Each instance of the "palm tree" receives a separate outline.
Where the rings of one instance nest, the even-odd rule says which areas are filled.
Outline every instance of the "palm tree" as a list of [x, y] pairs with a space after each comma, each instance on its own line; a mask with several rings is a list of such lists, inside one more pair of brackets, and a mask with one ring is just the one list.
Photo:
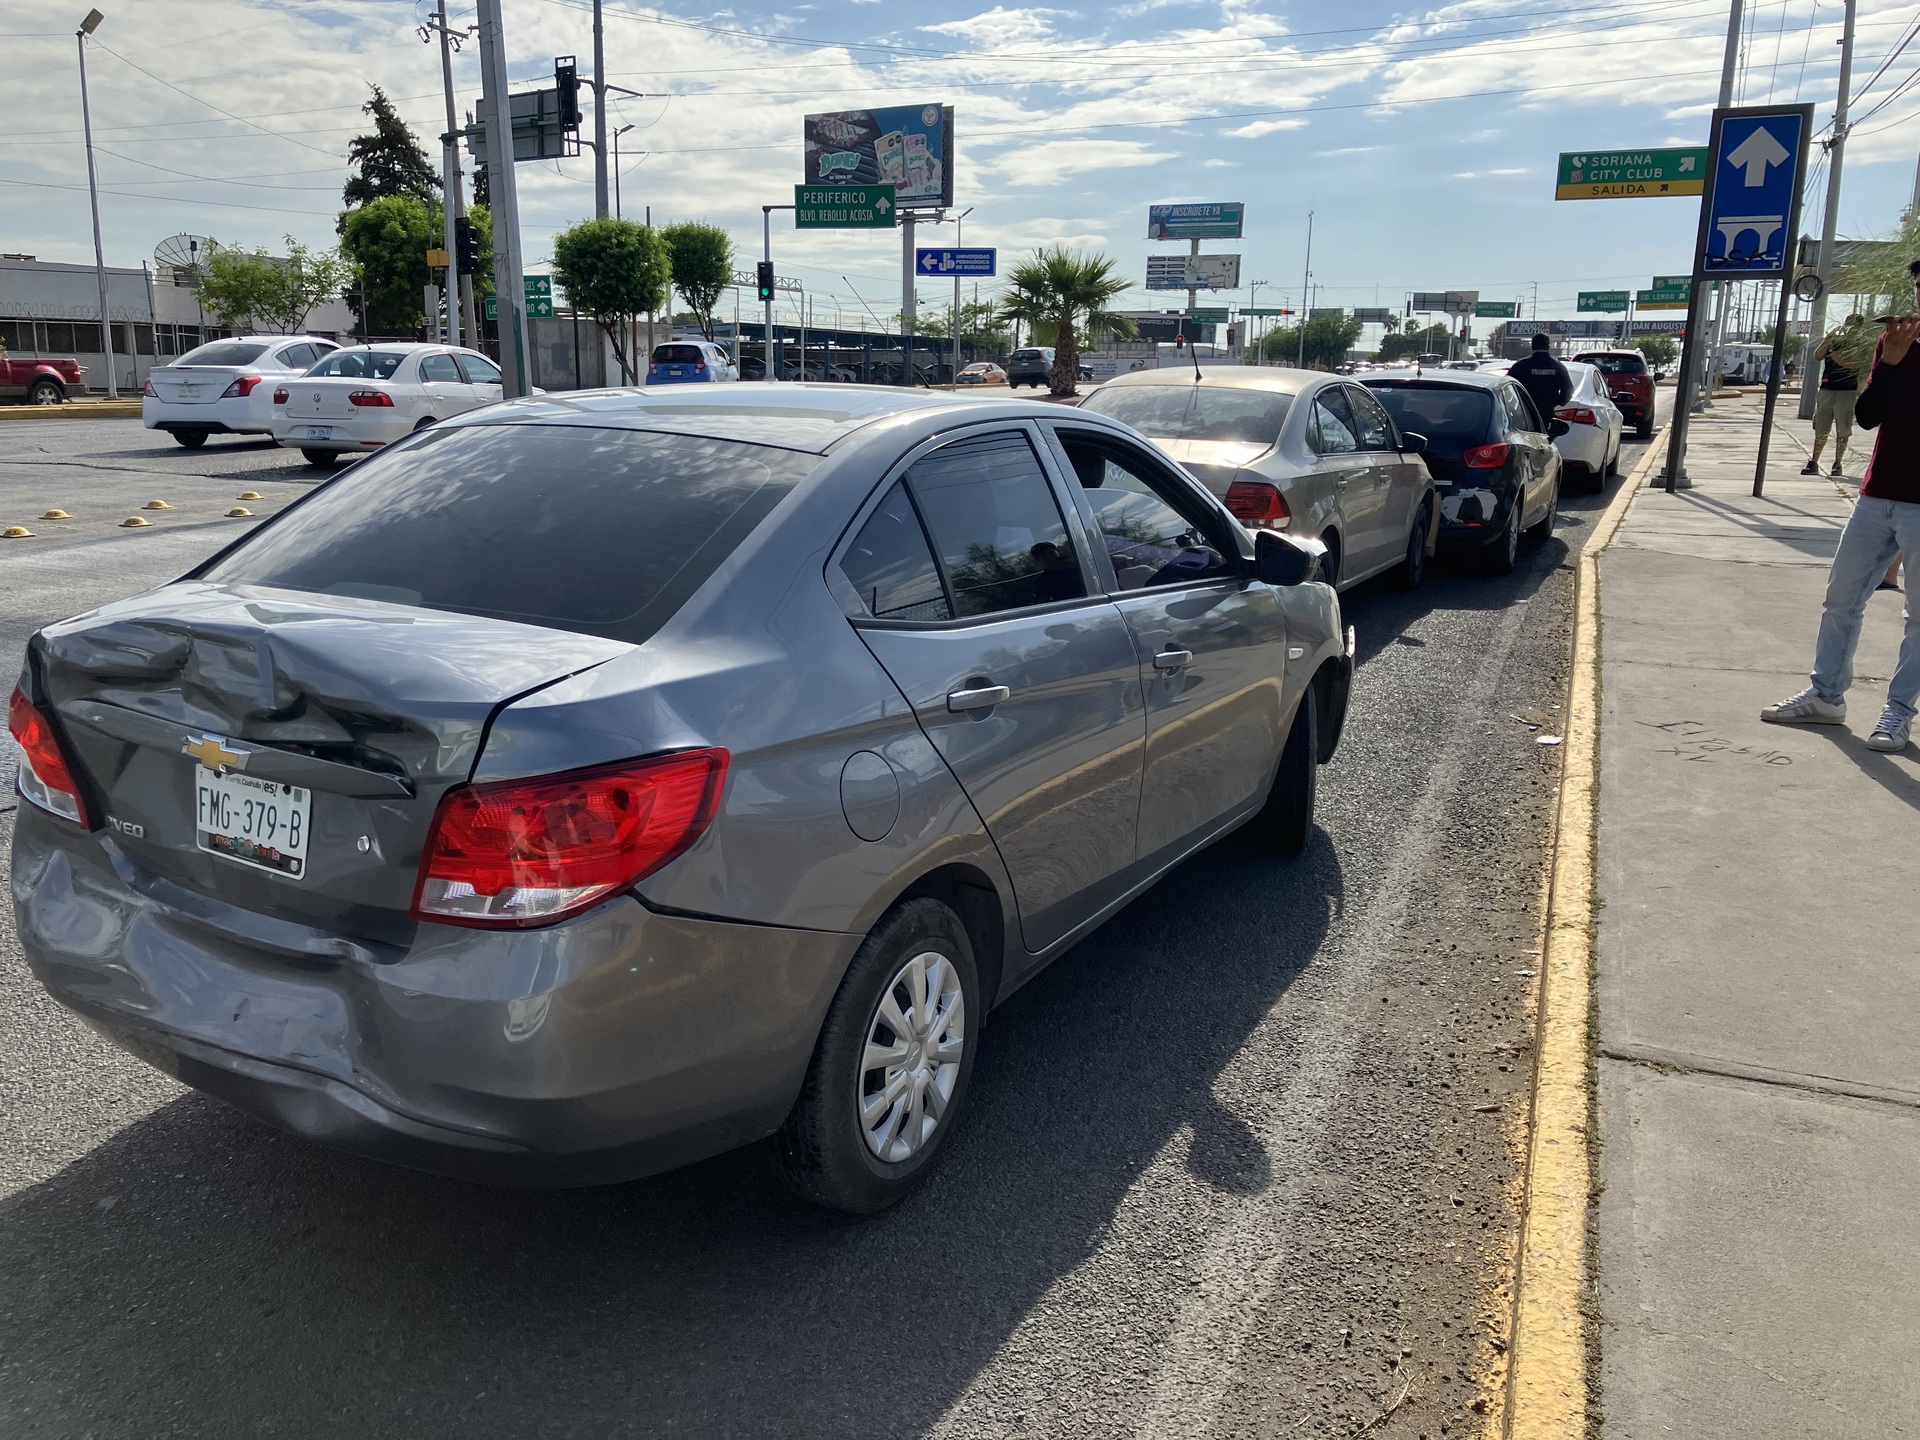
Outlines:
[[1001, 313], [1006, 319], [1027, 321], [1030, 327], [1051, 326], [1055, 331], [1056, 358], [1050, 378], [1051, 393], [1061, 398], [1076, 394], [1078, 370], [1078, 332], [1104, 329], [1124, 337], [1138, 334], [1132, 319], [1107, 310], [1108, 303], [1132, 284], [1116, 275], [1116, 262], [1106, 255], [1073, 251], [1057, 245], [1016, 266], [1009, 274], [1011, 292], [1001, 304]]

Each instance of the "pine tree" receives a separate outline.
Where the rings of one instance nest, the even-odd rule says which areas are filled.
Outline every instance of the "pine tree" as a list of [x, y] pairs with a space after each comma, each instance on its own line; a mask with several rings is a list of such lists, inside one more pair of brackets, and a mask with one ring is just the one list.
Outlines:
[[353, 138], [349, 146], [348, 162], [358, 167], [358, 173], [349, 177], [343, 191], [346, 205], [358, 207], [385, 196], [411, 196], [427, 202], [433, 199], [442, 182], [415, 135], [396, 112], [389, 98], [378, 85], [371, 85], [372, 97], [361, 109], [375, 119], [373, 132]]

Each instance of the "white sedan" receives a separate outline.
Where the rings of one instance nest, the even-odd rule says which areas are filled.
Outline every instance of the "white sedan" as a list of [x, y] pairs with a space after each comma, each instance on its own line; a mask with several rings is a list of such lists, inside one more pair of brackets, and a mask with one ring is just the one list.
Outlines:
[[1605, 380], [1596, 367], [1586, 363], [1570, 361], [1565, 363], [1574, 387], [1568, 401], [1555, 410], [1555, 417], [1568, 423], [1568, 432], [1553, 440], [1561, 455], [1567, 480], [1579, 479], [1596, 492], [1604, 486], [1606, 479], [1616, 474], [1624, 430], [1624, 416], [1611, 399]]
[[288, 378], [304, 373], [318, 361], [338, 348], [335, 342], [317, 336], [255, 335], [213, 341], [151, 371], [143, 388], [142, 411], [144, 427], [170, 433], [183, 447], [200, 448], [212, 434], [271, 434], [273, 421], [271, 399], [276, 387]]
[[343, 455], [370, 452], [439, 420], [501, 400], [501, 372], [494, 362], [473, 350], [421, 343], [384, 343], [336, 350], [300, 377], [286, 381], [274, 391], [272, 434], [279, 444], [300, 449], [311, 465], [331, 466]]

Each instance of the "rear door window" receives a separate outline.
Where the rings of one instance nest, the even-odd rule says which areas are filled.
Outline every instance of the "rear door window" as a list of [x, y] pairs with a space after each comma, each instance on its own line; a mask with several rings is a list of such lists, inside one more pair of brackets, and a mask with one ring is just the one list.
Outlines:
[[915, 461], [906, 479], [932, 540], [957, 617], [980, 616], [1086, 596], [1077, 551], [1039, 461], [1024, 433], [1009, 432], [951, 443]]
[[434, 429], [361, 462], [194, 575], [214, 583], [268, 586], [481, 615], [639, 643], [665, 622], [818, 462], [818, 457], [754, 444], [596, 427], [519, 424]]
[[314, 346], [303, 343], [290, 346], [280, 352], [276, 358], [279, 363], [290, 368], [304, 369], [313, 363], [315, 356]]
[[1367, 391], [1357, 386], [1343, 387], [1343, 393], [1349, 402], [1361, 450], [1370, 451], [1388, 451], [1396, 449], [1392, 425], [1386, 413]]
[[424, 357], [420, 364], [420, 378], [423, 382], [464, 384], [452, 356], [445, 353], [435, 353]]
[[1500, 387], [1500, 394], [1513, 428], [1525, 432], [1544, 433], [1544, 424], [1536, 413], [1530, 397], [1516, 385], [1508, 384]]
[[1315, 396], [1309, 439], [1313, 448], [1320, 454], [1341, 454], [1358, 452], [1359, 444], [1351, 414], [1341, 387], [1331, 385]]

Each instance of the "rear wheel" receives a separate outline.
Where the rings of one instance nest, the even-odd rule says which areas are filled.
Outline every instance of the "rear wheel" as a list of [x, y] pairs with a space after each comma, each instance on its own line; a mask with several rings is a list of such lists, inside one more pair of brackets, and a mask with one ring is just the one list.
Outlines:
[[419, 420], [413, 428], [417, 431], [427, 428], [435, 423], [437, 417], [427, 416]]
[[1514, 497], [1502, 534], [1485, 547], [1485, 563], [1491, 572], [1497, 574], [1510, 574], [1516, 566], [1521, 527], [1524, 491]]
[[1299, 703], [1266, 804], [1245, 829], [1246, 837], [1260, 848], [1285, 856], [1298, 855], [1304, 847], [1312, 825], [1317, 789], [1318, 723], [1317, 689], [1310, 684]]
[[1636, 438], [1642, 440], [1650, 439], [1653, 432], [1653, 423], [1651, 417], [1638, 421], [1635, 428]]
[[925, 1179], [950, 1135], [968, 1085], [983, 1011], [971, 942], [956, 913], [938, 900], [921, 897], [892, 909], [861, 944], [828, 1011], [799, 1098], [772, 1144], [774, 1163], [784, 1182], [800, 1197], [820, 1206], [858, 1213], [876, 1213], [902, 1200]]
[[333, 468], [337, 463], [339, 457], [336, 452], [316, 449], [302, 449], [302, 455], [310, 465], [321, 468]]
[[1341, 561], [1340, 544], [1337, 532], [1329, 530], [1320, 537], [1322, 543], [1326, 548], [1326, 553], [1320, 563], [1318, 578], [1331, 587], [1338, 589]]
[[1551, 490], [1544, 515], [1532, 526], [1527, 529], [1526, 538], [1531, 541], [1545, 541], [1551, 537], [1555, 522], [1561, 483], [1560, 477], [1556, 477]]
[[50, 380], [41, 380], [31, 387], [28, 398], [30, 404], [41, 406], [57, 405], [65, 401], [65, 395], [62, 387]]
[[1427, 561], [1427, 544], [1431, 521], [1431, 501], [1423, 501], [1415, 514], [1402, 560], [1392, 573], [1392, 582], [1396, 588], [1409, 591], [1417, 587], [1423, 579]]
[[207, 431], [193, 431], [183, 432], [175, 431], [172, 435], [176, 442], [185, 448], [194, 449], [202, 447], [208, 439]]

